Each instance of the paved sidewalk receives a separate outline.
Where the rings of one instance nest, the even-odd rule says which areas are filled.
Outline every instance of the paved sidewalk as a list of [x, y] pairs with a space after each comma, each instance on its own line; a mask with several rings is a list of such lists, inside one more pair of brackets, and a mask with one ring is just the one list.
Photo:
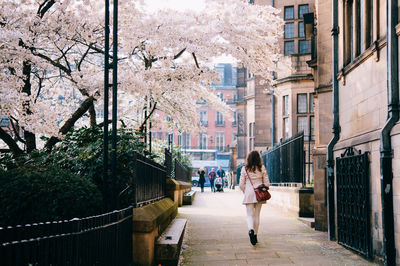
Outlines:
[[290, 218], [283, 215], [277, 210], [267, 205], [263, 206], [261, 213], [261, 223], [258, 236], [259, 243], [254, 247], [250, 244], [248, 234], [245, 212], [245, 207], [241, 204], [242, 194], [239, 190], [233, 191], [225, 188], [225, 192], [211, 193], [209, 188], [205, 188], [204, 194], [197, 191], [193, 205], [179, 208], [179, 217], [188, 219], [181, 256], [181, 265], [314, 265], [375, 265], [353, 252], [344, 248], [338, 244], [327, 240], [327, 233], [315, 231], [294, 218]]

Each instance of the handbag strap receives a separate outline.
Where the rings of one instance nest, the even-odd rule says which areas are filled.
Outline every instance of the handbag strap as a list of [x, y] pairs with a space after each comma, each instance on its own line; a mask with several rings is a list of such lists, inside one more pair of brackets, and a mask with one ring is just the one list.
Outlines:
[[[251, 178], [250, 178], [246, 168], [245, 169], [246, 173], [254, 189], [254, 186], [251, 180]], [[262, 184], [264, 184], [264, 177], [262, 177]]]
[[253, 188], [254, 190], [254, 186], [250, 177], [248, 173], [246, 167], [245, 170], [248, 177]]

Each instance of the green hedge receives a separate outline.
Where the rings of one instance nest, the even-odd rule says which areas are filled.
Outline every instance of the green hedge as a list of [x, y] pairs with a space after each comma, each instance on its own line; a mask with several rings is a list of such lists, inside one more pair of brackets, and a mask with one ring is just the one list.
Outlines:
[[100, 192], [96, 186], [88, 179], [77, 176], [66, 170], [63, 170], [57, 167], [43, 168], [30, 166], [26, 168], [18, 168], [5, 171], [0, 169], [0, 226], [10, 225], [25, 224], [35, 222], [42, 222], [69, 219], [76, 217], [84, 217], [100, 213], [102, 206], [102, 197]]

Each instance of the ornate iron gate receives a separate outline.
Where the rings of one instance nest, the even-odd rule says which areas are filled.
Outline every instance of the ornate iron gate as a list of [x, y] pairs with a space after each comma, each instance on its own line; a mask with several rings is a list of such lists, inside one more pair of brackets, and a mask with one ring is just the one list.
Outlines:
[[369, 258], [371, 257], [370, 212], [369, 187], [369, 167], [368, 152], [362, 153], [350, 146], [340, 157], [336, 158], [337, 194], [338, 243], [359, 252]]

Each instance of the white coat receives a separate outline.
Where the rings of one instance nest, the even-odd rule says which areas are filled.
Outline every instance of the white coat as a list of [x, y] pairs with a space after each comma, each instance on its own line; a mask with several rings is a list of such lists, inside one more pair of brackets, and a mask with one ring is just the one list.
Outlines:
[[[270, 186], [268, 175], [264, 166], [263, 164], [261, 171], [261, 172], [256, 169], [256, 171], [254, 172], [247, 171], [249, 175], [254, 186], [254, 187], [253, 189], [253, 187], [248, 178], [246, 173], [245, 166], [243, 166], [241, 170], [239, 186], [242, 191], [244, 194], [243, 204], [257, 203], [257, 202], [254, 190], [255, 187], [256, 188], [257, 188], [263, 181], [266, 186]], [[263, 202], [259, 202], [265, 204], [266, 203], [265, 201]]]

